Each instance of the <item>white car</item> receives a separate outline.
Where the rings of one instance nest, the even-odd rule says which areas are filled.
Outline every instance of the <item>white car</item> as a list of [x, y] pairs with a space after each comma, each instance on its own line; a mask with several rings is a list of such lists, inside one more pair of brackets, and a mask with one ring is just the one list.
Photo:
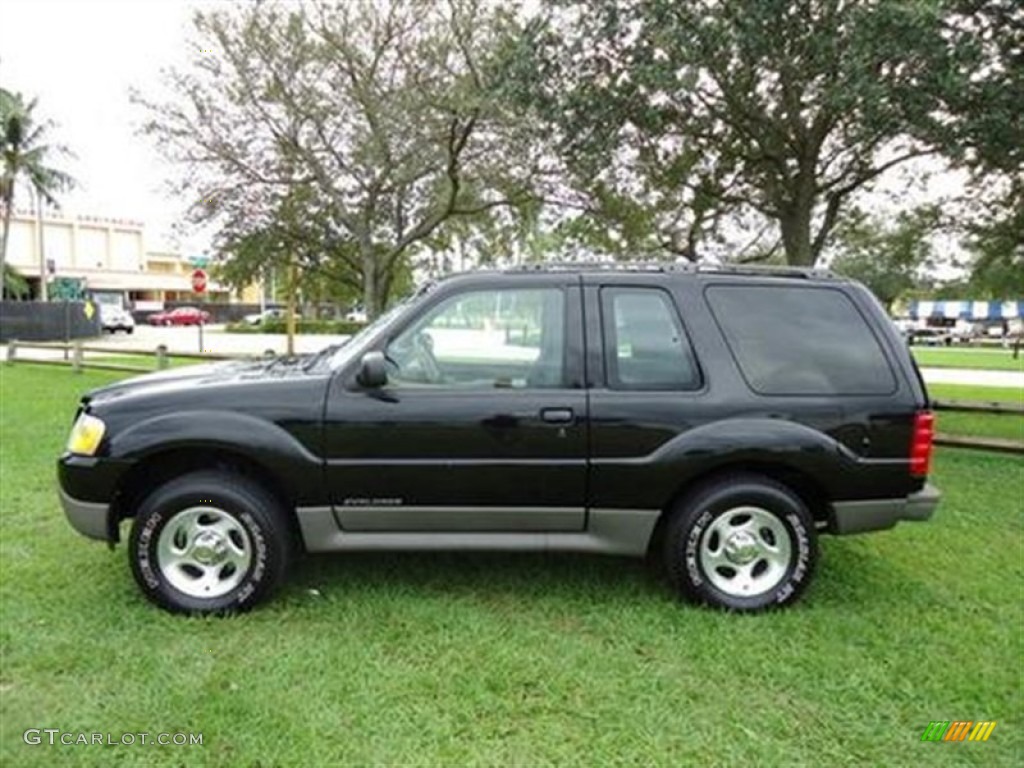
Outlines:
[[100, 318], [102, 330], [111, 333], [122, 330], [129, 334], [133, 334], [135, 327], [135, 322], [133, 316], [126, 310], [115, 305], [100, 304]]
[[269, 308], [259, 313], [246, 315], [243, 317], [243, 321], [250, 325], [259, 325], [268, 321], [285, 321], [287, 314], [287, 309], [283, 308]]

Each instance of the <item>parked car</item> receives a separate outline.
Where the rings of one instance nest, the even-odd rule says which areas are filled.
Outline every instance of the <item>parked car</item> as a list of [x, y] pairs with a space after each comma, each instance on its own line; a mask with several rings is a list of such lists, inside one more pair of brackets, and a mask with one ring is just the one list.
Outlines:
[[180, 325], [200, 325], [208, 323], [210, 318], [210, 313], [206, 312], [193, 307], [181, 307], [168, 311], [155, 313], [148, 318], [148, 322], [152, 325], [161, 325], [165, 326]]
[[345, 314], [344, 319], [346, 322], [355, 323], [367, 323], [368, 317], [365, 311], [356, 307]]
[[250, 314], [243, 316], [243, 321], [250, 325], [260, 325], [269, 321], [277, 321], [284, 322], [288, 316], [288, 312], [286, 308], [268, 308], [259, 313]]
[[462, 275], [434, 283], [347, 342], [312, 356], [142, 376], [85, 394], [58, 467], [60, 498], [71, 525], [88, 537], [116, 544], [124, 521], [132, 521], [128, 547], [132, 572], [144, 596], [168, 610], [199, 614], [244, 611], [269, 596], [284, 579], [298, 544], [308, 552], [456, 549], [563, 551], [659, 557], [678, 596], [741, 612], [792, 604], [804, 593], [818, 566], [818, 536], [856, 534], [932, 517], [940, 494], [927, 482], [934, 431], [926, 389], [907, 348], [871, 293], [855, 282], [808, 270], [634, 265], [611, 268], [571, 266]]
[[101, 327], [103, 331], [113, 333], [117, 331], [124, 331], [129, 334], [134, 333], [135, 323], [133, 316], [126, 310], [116, 305], [100, 304], [100, 315]]

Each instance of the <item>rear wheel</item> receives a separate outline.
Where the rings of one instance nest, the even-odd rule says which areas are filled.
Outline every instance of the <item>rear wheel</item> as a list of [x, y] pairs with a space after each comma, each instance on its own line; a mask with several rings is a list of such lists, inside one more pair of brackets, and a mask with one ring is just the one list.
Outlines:
[[291, 557], [291, 538], [284, 507], [277, 498], [252, 480], [229, 472], [204, 470], [183, 475], [157, 488], [142, 502], [135, 519], [129, 543], [129, 555], [134, 577], [147, 598], [169, 611], [201, 614], [246, 611], [267, 597], [284, 580]]
[[739, 611], [756, 611], [796, 602], [811, 580], [817, 558], [817, 542], [813, 519], [802, 500], [787, 487], [766, 477], [753, 474], [735, 474], [700, 486], [680, 500], [672, 511], [664, 543], [663, 557], [673, 585], [688, 600]]

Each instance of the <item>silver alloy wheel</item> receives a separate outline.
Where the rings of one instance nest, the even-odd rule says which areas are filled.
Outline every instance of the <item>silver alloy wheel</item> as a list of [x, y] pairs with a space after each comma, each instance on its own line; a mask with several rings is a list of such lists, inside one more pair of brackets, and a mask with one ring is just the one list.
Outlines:
[[776, 587], [784, 578], [792, 558], [792, 546], [789, 534], [783, 522], [775, 515], [760, 507], [740, 506], [721, 513], [704, 531], [698, 552], [699, 561], [703, 571], [712, 585], [727, 595], [735, 597], [753, 597], [761, 595]]
[[212, 506], [196, 506], [179, 511], [165, 524], [157, 542], [157, 564], [162, 575], [174, 588], [186, 595], [196, 598], [215, 598], [225, 595], [239, 585], [249, 570], [253, 549], [249, 534], [237, 518], [225, 511]]

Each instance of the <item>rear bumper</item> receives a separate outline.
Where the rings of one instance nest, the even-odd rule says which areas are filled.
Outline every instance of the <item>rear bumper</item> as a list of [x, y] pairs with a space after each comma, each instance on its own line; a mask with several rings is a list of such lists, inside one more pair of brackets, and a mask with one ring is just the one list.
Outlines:
[[853, 534], [892, 528], [901, 520], [922, 521], [931, 518], [941, 498], [939, 490], [928, 483], [922, 490], [903, 498], [840, 502], [832, 503], [832, 523], [830, 532], [839, 535]]
[[108, 522], [109, 510], [109, 505], [104, 503], [85, 502], [69, 496], [63, 489], [59, 488], [59, 495], [63, 509], [70, 523], [78, 532], [87, 537], [104, 541], [111, 541]]

